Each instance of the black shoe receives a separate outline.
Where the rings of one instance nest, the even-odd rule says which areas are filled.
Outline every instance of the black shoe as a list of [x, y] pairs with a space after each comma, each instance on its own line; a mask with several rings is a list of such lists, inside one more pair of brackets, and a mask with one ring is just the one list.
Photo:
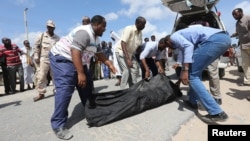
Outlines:
[[88, 108], [91, 109], [97, 108], [96, 107], [96, 103], [94, 102], [89, 102]]
[[250, 100], [250, 96], [247, 96], [246, 100], [247, 99], [249, 102]]
[[25, 90], [24, 89], [20, 89], [20, 92], [24, 92]]
[[57, 137], [64, 140], [68, 140], [72, 138], [73, 136], [69, 131], [67, 128], [63, 127], [62, 128], [54, 129], [53, 130]]
[[202, 111], [205, 111], [205, 109], [202, 104], [199, 103], [195, 104], [192, 103], [188, 100], [183, 100], [184, 104], [185, 104], [189, 107], [195, 110], [199, 110], [198, 109]]
[[89, 102], [88, 107], [88, 108], [92, 109], [96, 108], [96, 104], [95, 99], [96, 101], [96, 95], [92, 94], [88, 99]]
[[214, 115], [208, 115], [210, 114], [203, 116], [198, 117], [203, 121], [207, 123], [219, 122], [223, 122], [227, 120], [228, 119], [228, 115], [224, 112], [221, 112], [221, 113]]
[[220, 105], [222, 104], [222, 99], [220, 98], [214, 98], [216, 102]]
[[198, 104], [194, 104], [192, 103], [188, 100], [183, 100], [183, 103], [189, 107], [193, 109], [198, 110]]
[[18, 91], [16, 90], [12, 91], [10, 91], [10, 94], [14, 94]]
[[28, 85], [27, 89], [30, 90], [31, 90], [31, 88], [29, 84]]

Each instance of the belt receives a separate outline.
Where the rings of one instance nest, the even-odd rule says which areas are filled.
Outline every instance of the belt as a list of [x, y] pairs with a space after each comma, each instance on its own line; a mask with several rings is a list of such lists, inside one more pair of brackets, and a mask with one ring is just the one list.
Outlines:
[[226, 31], [222, 31], [217, 33], [221, 33], [228, 34], [228, 32]]

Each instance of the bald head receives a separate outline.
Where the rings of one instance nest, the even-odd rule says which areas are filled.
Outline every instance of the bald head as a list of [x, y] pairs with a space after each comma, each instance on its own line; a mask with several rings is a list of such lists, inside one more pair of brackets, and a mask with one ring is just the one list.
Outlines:
[[90, 24], [90, 18], [88, 16], [84, 16], [82, 20], [82, 25], [86, 25]]

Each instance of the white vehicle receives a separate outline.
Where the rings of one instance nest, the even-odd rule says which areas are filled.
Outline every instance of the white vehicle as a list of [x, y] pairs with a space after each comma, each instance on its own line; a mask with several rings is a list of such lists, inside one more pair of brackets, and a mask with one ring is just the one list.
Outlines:
[[[198, 21], [203, 21], [207, 23], [211, 27], [218, 28], [223, 30], [226, 31], [226, 29], [223, 23], [220, 18], [220, 13], [218, 12], [217, 11], [215, 6], [219, 0], [161, 0], [164, 6], [168, 7], [168, 8], [177, 13], [175, 24], [172, 31], [173, 33], [179, 23], [184, 23], [188, 25]], [[227, 68], [229, 60], [229, 59], [227, 55], [229, 55], [226, 53], [220, 57], [219, 68], [219, 75], [221, 79], [225, 74], [225, 68]], [[213, 11], [212, 8], [215, 8], [216, 11]]]

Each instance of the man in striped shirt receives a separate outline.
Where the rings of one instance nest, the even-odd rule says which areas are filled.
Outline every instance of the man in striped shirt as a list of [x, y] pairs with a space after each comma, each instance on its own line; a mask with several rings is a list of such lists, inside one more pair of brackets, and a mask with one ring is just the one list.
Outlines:
[[10, 91], [6, 93], [10, 93], [15, 94], [16, 92], [16, 83], [17, 77], [16, 79], [16, 74], [18, 71], [18, 74], [20, 82], [20, 90], [21, 92], [24, 91], [24, 83], [23, 70], [22, 63], [20, 59], [20, 54], [21, 56], [22, 52], [17, 45], [11, 43], [11, 40], [8, 38], [2, 38], [2, 43], [3, 43], [5, 48], [3, 50], [2, 49], [0, 54], [4, 55], [6, 58], [7, 70], [9, 83], [10, 85]]
[[6, 50], [4, 46], [2, 44], [0, 47], [0, 64], [2, 71], [2, 75], [1, 73], [3, 80], [5, 93], [6, 95], [10, 93], [10, 87], [8, 77], [7, 69], [6, 58], [4, 54], [3, 53], [4, 50]]

